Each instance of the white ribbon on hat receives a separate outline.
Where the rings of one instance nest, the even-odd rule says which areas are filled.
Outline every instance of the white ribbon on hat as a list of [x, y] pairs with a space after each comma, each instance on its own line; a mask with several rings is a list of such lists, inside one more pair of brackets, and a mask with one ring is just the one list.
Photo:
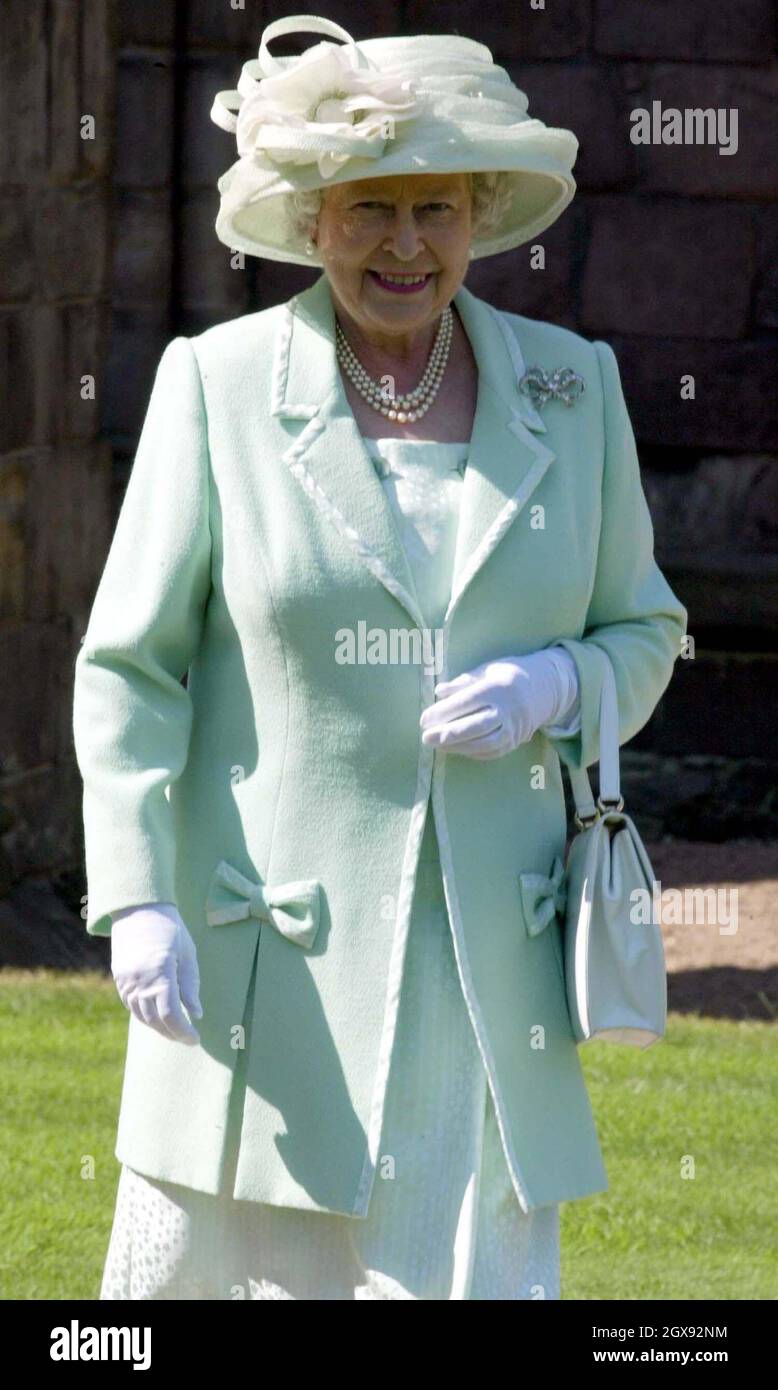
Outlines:
[[[321, 177], [330, 177], [351, 157], [379, 157], [386, 147], [386, 118], [404, 120], [419, 114], [423, 105], [409, 80], [380, 74], [345, 28], [332, 21], [310, 14], [276, 20], [263, 31], [257, 59], [244, 63], [237, 90], [217, 92], [209, 116], [225, 131], [236, 134], [239, 157], [265, 156], [277, 163], [318, 164]], [[271, 39], [293, 32], [319, 33], [343, 40], [343, 47], [324, 42], [307, 49], [297, 60], [276, 60], [267, 49]], [[320, 75], [321, 90], [311, 119], [299, 110], [306, 94], [304, 81]], [[364, 118], [354, 122], [354, 112], [368, 113]]]
[[371, 67], [369, 61], [346, 29], [334, 22], [325, 18], [311, 15], [303, 15], [284, 18], [273, 22], [264, 30], [261, 38], [258, 59], [263, 71], [267, 75], [284, 70], [284, 64], [270, 54], [268, 44], [271, 39], [293, 32], [314, 33], [323, 34], [342, 39], [351, 52], [353, 66]]

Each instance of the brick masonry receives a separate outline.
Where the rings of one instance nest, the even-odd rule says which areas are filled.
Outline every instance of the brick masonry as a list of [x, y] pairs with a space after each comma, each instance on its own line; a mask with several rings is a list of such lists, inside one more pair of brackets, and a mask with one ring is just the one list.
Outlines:
[[[635, 745], [636, 757], [681, 760], [705, 757], [766, 768], [778, 754], [770, 701], [776, 678], [778, 431], [775, 384], [778, 319], [778, 180], [770, 140], [778, 79], [775, 5], [761, 0], [720, 8], [701, 0], [557, 0], [544, 8], [418, 0], [315, 5], [358, 36], [458, 31], [486, 43], [528, 95], [530, 113], [578, 134], [577, 196], [561, 219], [535, 242], [547, 253], [543, 271], [530, 267], [531, 246], [472, 266], [467, 284], [499, 306], [559, 323], [615, 347], [637, 438], [660, 562], [688, 607], [696, 648]], [[234, 159], [234, 141], [208, 119], [214, 92], [235, 86], [242, 62], [255, 54], [263, 23], [304, 7], [223, 0], [75, 0], [27, 0], [2, 7], [0, 107], [5, 138], [0, 146], [0, 341], [6, 397], [0, 409], [0, 572], [2, 661], [22, 697], [0, 709], [0, 894], [27, 873], [73, 872], [80, 859], [80, 792], [70, 735], [72, 665], [106, 553], [159, 355], [171, 337], [286, 299], [313, 279], [305, 269], [250, 259], [237, 271], [212, 230], [218, 206], [216, 180]], [[709, 146], [636, 146], [629, 141], [630, 112], [658, 100], [665, 106], [738, 108], [739, 151], [728, 158]], [[683, 776], [663, 782], [663, 797], [683, 805]], [[695, 378], [695, 400], [682, 400], [680, 386], [688, 372]], [[95, 378], [95, 400], [81, 398], [83, 376]], [[95, 139], [81, 139], [83, 116], [94, 117]]]
[[[7, 676], [0, 711], [0, 895], [26, 874], [56, 871], [81, 859], [80, 790], [71, 750], [72, 666], [110, 538], [115, 513], [111, 445], [104, 432], [105, 361], [110, 335], [111, 257], [111, 174], [114, 150], [116, 43], [114, 7], [99, 0], [27, 0], [3, 6], [0, 39], [0, 113], [4, 136], [0, 149], [0, 340], [3, 365], [0, 410], [0, 665]], [[85, 115], [94, 121], [93, 139], [81, 126]], [[82, 389], [85, 377], [94, 378], [94, 390]]]

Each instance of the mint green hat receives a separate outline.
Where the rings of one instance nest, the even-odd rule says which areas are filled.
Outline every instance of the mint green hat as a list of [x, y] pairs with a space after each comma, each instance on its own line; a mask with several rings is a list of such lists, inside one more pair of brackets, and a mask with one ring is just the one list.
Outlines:
[[[527, 116], [528, 100], [482, 43], [454, 35], [370, 39], [357, 43], [344, 28], [325, 18], [302, 14], [273, 22], [263, 32], [258, 58], [244, 64], [237, 90], [217, 92], [210, 115], [221, 128], [236, 135], [239, 158], [218, 181], [221, 204], [215, 227], [218, 238], [229, 247], [259, 257], [307, 265], [322, 265], [317, 249], [306, 251], [306, 240], [289, 226], [286, 195], [368, 177], [421, 173], [505, 171], [512, 191], [498, 224], [472, 243], [473, 260], [524, 244], [554, 222], [574, 196], [576, 184], [571, 172], [579, 146], [574, 133]], [[319, 42], [299, 56], [274, 58], [267, 49], [271, 39], [296, 31], [328, 35], [343, 42]]]

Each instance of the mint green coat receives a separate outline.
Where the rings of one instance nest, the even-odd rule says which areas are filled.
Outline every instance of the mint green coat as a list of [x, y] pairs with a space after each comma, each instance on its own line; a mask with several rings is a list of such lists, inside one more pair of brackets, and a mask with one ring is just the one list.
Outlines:
[[[461, 985], [489, 1078], [513, 1185], [524, 1210], [604, 1190], [608, 1184], [564, 995], [561, 926], [556, 917], [542, 930], [521, 915], [519, 873], [548, 874], [567, 837], [560, 760], [575, 768], [596, 761], [603, 650], [616, 671], [622, 744], [644, 725], [670, 681], [688, 616], [655, 563], [652, 528], [614, 353], [558, 326], [496, 311], [463, 287], [455, 298], [479, 367], [479, 393], [461, 505], [452, 594], [443, 629], [439, 678], [406, 644], [392, 662], [340, 661], [344, 630], [402, 634], [424, 627], [412, 576], [393, 517], [344, 394], [334, 352], [334, 314], [325, 276], [291, 302], [173, 340], [162, 355], [128, 487], [75, 670], [74, 736], [83, 781], [89, 934], [108, 935], [112, 910], [156, 900], [175, 901], [197, 944], [203, 1011], [197, 1048], [169, 1041], [131, 1017], [115, 1156], [145, 1174], [216, 1194], [225, 1160], [225, 1124], [254, 950], [259, 947], [247, 1085], [234, 1194], [239, 1199], [360, 1216], [366, 1213], [380, 1155], [380, 1133], [420, 838], [431, 795]], [[486, 762], [425, 748], [418, 726], [435, 684], [492, 657], [530, 652], [559, 641], [571, 652], [580, 674], [582, 729], [572, 738], [553, 740], [540, 732], [510, 755]], [[588, 387], [572, 408], [552, 399], [539, 415], [516, 381], [532, 365], [574, 368]]]

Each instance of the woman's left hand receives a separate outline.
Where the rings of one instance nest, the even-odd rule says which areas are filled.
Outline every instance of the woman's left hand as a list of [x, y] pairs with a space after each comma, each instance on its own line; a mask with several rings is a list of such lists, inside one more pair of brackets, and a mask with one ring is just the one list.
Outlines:
[[[574, 663], [563, 647], [552, 654], [548, 649], [519, 657], [508, 657], [484, 663], [448, 681], [438, 683], [434, 689], [440, 699], [423, 711], [420, 722], [424, 744], [477, 759], [491, 759], [503, 756], [530, 739], [539, 728], [553, 723], [570, 708], [578, 692]], [[559, 651], [570, 666], [560, 665]]]

